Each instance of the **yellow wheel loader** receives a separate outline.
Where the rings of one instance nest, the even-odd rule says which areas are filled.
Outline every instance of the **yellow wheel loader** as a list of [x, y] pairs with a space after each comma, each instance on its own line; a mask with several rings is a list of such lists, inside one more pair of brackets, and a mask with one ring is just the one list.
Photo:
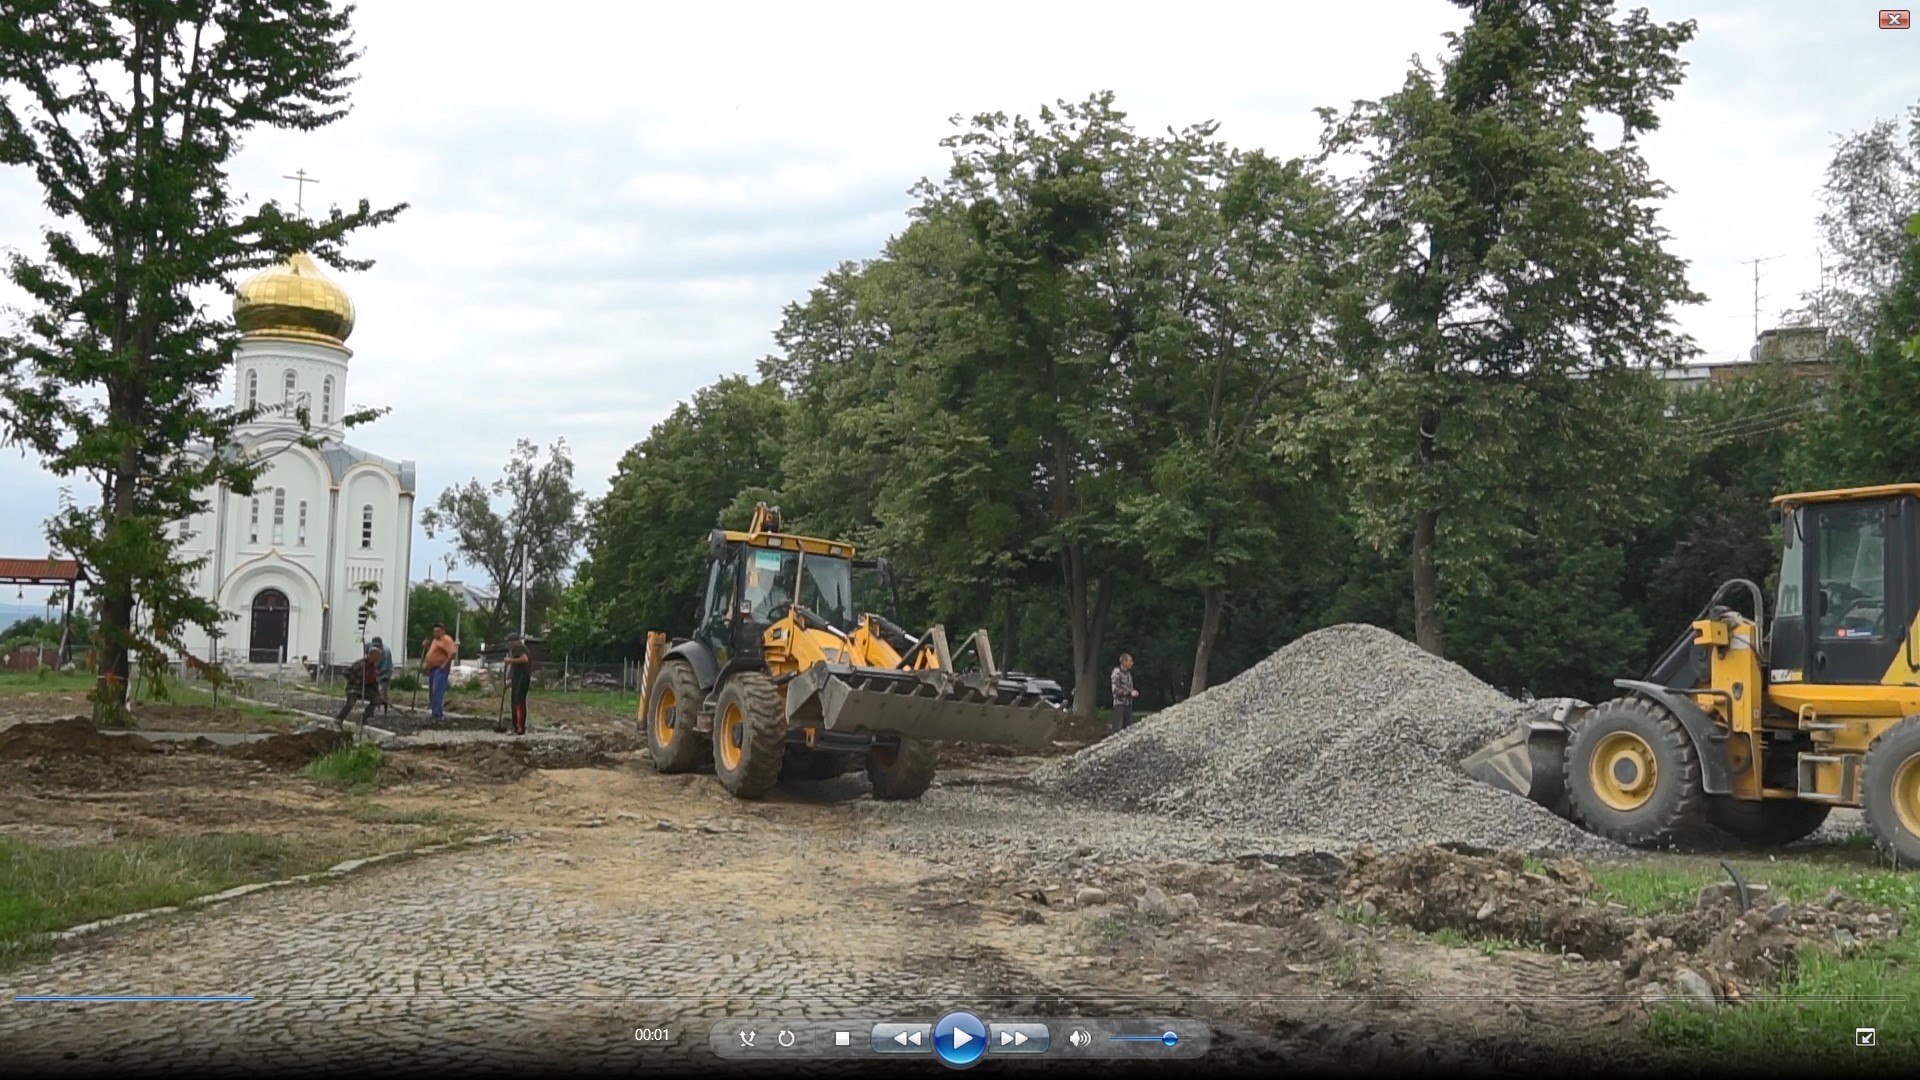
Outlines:
[[[892, 592], [892, 574], [884, 560], [857, 561], [851, 544], [783, 533], [779, 508], [759, 504], [748, 532], [714, 530], [709, 537], [705, 594], [691, 638], [670, 641], [664, 632], [649, 632], [638, 715], [656, 771], [689, 772], [710, 763], [727, 791], [745, 800], [763, 797], [781, 778], [820, 779], [838, 775], [862, 758], [876, 799], [914, 799], [925, 793], [935, 775], [935, 740], [1043, 747], [1051, 741], [1059, 713], [1038, 684], [998, 674], [984, 629], [955, 652], [939, 625], [914, 638], [885, 615], [862, 609], [874, 598]], [[964, 673], [956, 665], [971, 651], [974, 661]]]
[[[1616, 680], [1625, 695], [1597, 706], [1564, 705], [1552, 716], [1537, 717], [1463, 762], [1471, 775], [1550, 806], [1600, 835], [1639, 846], [1663, 846], [1705, 822], [1749, 845], [1787, 844], [1818, 830], [1832, 807], [1860, 807], [1879, 849], [1899, 866], [1920, 866], [1920, 557], [1920, 483], [1782, 495], [1772, 501], [1784, 537], [1776, 602], [1768, 618], [1760, 586], [1742, 579], [1722, 585], [1699, 616], [1641, 680]], [[1750, 617], [1721, 603], [1743, 593], [1751, 606]]]

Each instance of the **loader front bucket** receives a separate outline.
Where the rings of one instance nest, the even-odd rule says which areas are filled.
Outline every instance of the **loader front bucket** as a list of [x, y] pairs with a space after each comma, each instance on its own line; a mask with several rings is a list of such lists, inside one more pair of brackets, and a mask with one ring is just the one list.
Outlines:
[[1027, 693], [1024, 683], [975, 674], [962, 676], [943, 671], [909, 671], [822, 663], [795, 676], [787, 688], [786, 709], [789, 723], [816, 726], [836, 734], [896, 735], [905, 738], [1040, 748], [1050, 744], [1060, 712], [1038, 694]]
[[1569, 814], [1564, 775], [1564, 761], [1568, 730], [1566, 722], [1577, 704], [1562, 704], [1550, 714], [1531, 713], [1521, 719], [1513, 733], [1494, 741], [1463, 760], [1460, 766], [1474, 779], [1527, 798], [1565, 816]]

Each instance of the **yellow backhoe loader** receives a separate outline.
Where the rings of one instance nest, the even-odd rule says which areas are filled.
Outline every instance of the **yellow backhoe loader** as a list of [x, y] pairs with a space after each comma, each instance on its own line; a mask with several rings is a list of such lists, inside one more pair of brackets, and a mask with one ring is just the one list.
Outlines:
[[[1899, 865], [1920, 866], [1920, 577], [1920, 483], [1789, 494], [1772, 500], [1784, 538], [1776, 601], [1769, 620], [1760, 586], [1748, 580], [1728, 581], [1642, 680], [1617, 680], [1625, 695], [1597, 706], [1564, 706], [1553, 717], [1539, 716], [1463, 762], [1470, 774], [1554, 808], [1594, 832], [1636, 846], [1664, 846], [1704, 821], [1748, 844], [1789, 844], [1818, 830], [1832, 807], [1860, 807], [1879, 850]], [[1735, 594], [1746, 594], [1750, 616], [1721, 604]]]
[[[884, 560], [856, 560], [852, 544], [783, 533], [779, 508], [760, 504], [747, 532], [715, 530], [710, 534], [704, 598], [692, 637], [672, 642], [664, 632], [648, 633], [639, 715], [655, 770], [668, 773], [693, 771], [711, 761], [721, 785], [740, 799], [761, 798], [782, 777], [817, 779], [839, 775], [861, 756], [876, 799], [914, 799], [925, 793], [935, 775], [934, 741], [993, 743], [1038, 748], [1051, 742], [1059, 713], [1036, 682], [999, 675], [984, 629], [954, 652], [939, 625], [914, 638], [872, 607], [889, 607], [893, 575]], [[964, 673], [956, 666], [971, 650], [973, 662]]]

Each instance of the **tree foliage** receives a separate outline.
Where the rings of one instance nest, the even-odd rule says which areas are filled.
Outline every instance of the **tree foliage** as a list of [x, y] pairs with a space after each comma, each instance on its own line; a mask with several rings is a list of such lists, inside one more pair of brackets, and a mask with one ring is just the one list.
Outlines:
[[[196, 295], [299, 250], [353, 270], [371, 265], [343, 254], [350, 232], [388, 222], [402, 207], [375, 210], [366, 202], [311, 223], [270, 203], [248, 212], [230, 189], [229, 168], [245, 137], [257, 128], [316, 130], [346, 114], [352, 61], [351, 8], [337, 9], [325, 0], [204, 0], [186, 4], [122, 0], [37, 0], [10, 6], [0, 38], [0, 163], [32, 172], [53, 221], [37, 250], [10, 253], [5, 272], [32, 304], [15, 330], [0, 338], [0, 388], [6, 439], [36, 451], [51, 474], [88, 480], [100, 493], [98, 505], [68, 498], [48, 526], [51, 541], [86, 566], [100, 600], [101, 681], [93, 698], [98, 719], [123, 721], [132, 655], [157, 664], [180, 647], [184, 627], [216, 628], [220, 612], [189, 585], [198, 564], [177, 559], [163, 525], [206, 509], [206, 494], [221, 483], [245, 495], [262, 467], [259, 458], [195, 449], [228, 447], [248, 412], [211, 403], [231, 356], [235, 328], [203, 306]], [[147, 618], [134, 624], [136, 598]]]
[[[1483, 575], [1498, 550], [1519, 541], [1542, 507], [1631, 504], [1634, 491], [1614, 484], [1620, 455], [1633, 452], [1610, 402], [1631, 390], [1634, 370], [1670, 364], [1686, 356], [1690, 345], [1670, 325], [1673, 307], [1698, 298], [1687, 288], [1682, 261], [1668, 253], [1653, 208], [1666, 189], [1650, 176], [1636, 146], [1682, 77], [1676, 50], [1694, 33], [1692, 23], [1654, 25], [1642, 11], [1618, 19], [1604, 0], [1460, 2], [1474, 13], [1434, 72], [1417, 61], [1399, 91], [1341, 114], [1325, 109], [1324, 154], [1357, 159], [1361, 172], [1345, 193], [1362, 235], [1353, 253], [1355, 298], [1344, 309], [1362, 318], [1346, 330], [1345, 368], [1321, 387], [1307, 430], [1333, 447], [1365, 535], [1377, 545], [1397, 545], [1409, 535], [1416, 640], [1431, 652], [1443, 653], [1443, 574]], [[1610, 149], [1599, 144], [1594, 124], [1617, 123], [1622, 141]], [[1585, 497], [1540, 501], [1525, 496], [1570, 489]]]
[[447, 532], [462, 560], [486, 573], [496, 596], [490, 613], [493, 626], [507, 626], [509, 610], [517, 614], [522, 581], [529, 586], [530, 630], [540, 622], [544, 607], [533, 603], [535, 590], [543, 603], [558, 593], [560, 579], [573, 564], [585, 530], [587, 506], [583, 492], [572, 486], [573, 464], [563, 438], [548, 448], [544, 462], [539, 448], [529, 440], [519, 440], [500, 478], [488, 484], [476, 479], [445, 489], [420, 518], [427, 537]]

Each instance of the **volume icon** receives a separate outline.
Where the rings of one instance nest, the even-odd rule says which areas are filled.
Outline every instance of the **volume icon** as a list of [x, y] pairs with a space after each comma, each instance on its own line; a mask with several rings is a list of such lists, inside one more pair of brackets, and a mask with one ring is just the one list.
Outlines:
[[1068, 1041], [1073, 1047], [1082, 1048], [1092, 1044], [1093, 1039], [1091, 1033], [1084, 1029], [1075, 1028], [1070, 1034]]

